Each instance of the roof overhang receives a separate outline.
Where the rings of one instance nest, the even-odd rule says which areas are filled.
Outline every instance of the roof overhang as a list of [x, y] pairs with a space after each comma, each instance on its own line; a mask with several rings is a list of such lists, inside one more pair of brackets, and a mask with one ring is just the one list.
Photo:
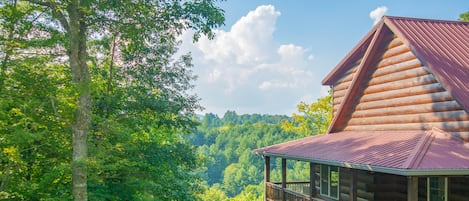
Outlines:
[[300, 139], [254, 150], [254, 153], [261, 155], [336, 166], [347, 168], [386, 173], [405, 176], [460, 175], [469, 175], [469, 150], [460, 139], [438, 130], [432, 130], [430, 131], [395, 131], [345, 132], [315, 136]]
[[264, 156], [276, 157], [299, 161], [310, 162], [320, 164], [335, 166], [353, 169], [363, 170], [373, 172], [377, 172], [397, 175], [406, 176], [436, 176], [449, 175], [453, 176], [464, 175], [469, 175], [469, 169], [408, 169], [394, 168], [378, 166], [362, 164], [358, 164], [346, 162], [325, 160], [306, 158], [296, 156], [288, 155], [277, 154], [263, 153], [255, 153]]

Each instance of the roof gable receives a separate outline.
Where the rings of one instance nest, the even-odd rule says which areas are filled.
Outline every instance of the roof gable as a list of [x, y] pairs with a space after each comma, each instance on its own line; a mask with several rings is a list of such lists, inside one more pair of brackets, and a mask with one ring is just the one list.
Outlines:
[[[372, 36], [369, 44], [364, 53], [359, 65], [356, 73], [353, 77], [350, 85], [347, 90], [343, 99], [339, 107], [332, 120], [331, 125], [329, 128], [328, 133], [333, 132], [340, 131], [348, 117], [348, 111], [354, 108], [349, 105], [355, 105], [360, 92], [364, 88], [361, 88], [363, 84], [363, 80], [366, 80], [370, 73], [369, 73], [373, 65], [372, 65], [380, 55], [381, 51], [380, 52], [382, 41], [388, 39], [391, 33], [389, 29], [385, 27], [382, 21], [377, 27], [376, 25], [376, 30]], [[339, 67], [337, 72], [341, 72], [339, 69], [345, 68], [345, 64], [344, 67]], [[347, 60], [352, 57], [344, 59]], [[353, 53], [348, 55], [354, 55]], [[336, 77], [340, 78], [339, 76]]]
[[407, 47], [426, 67], [434, 75], [436, 79], [466, 111], [469, 111], [469, 53], [469, 23], [396, 17], [384, 17], [382, 21], [369, 32], [359, 43], [336, 67], [323, 81], [323, 84], [332, 85], [342, 77], [344, 73], [348, 71], [351, 66], [350, 63], [355, 62], [357, 59], [362, 58], [357, 71], [340, 104], [335, 114], [328, 132], [339, 132], [349, 118], [347, 116], [356, 104], [356, 99], [360, 97], [364, 89], [363, 83], [372, 78], [367, 73], [383, 52], [380, 46], [383, 43], [389, 42], [389, 35], [394, 35], [400, 38]]

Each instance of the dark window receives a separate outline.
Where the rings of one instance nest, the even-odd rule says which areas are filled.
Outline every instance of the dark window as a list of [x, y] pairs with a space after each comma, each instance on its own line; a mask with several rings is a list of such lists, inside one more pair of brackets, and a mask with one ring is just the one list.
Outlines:
[[427, 192], [428, 196], [428, 201], [446, 201], [447, 193], [447, 179], [444, 177], [428, 177], [427, 182], [428, 191]]
[[321, 177], [321, 189], [321, 195], [323, 195], [332, 198], [338, 199], [339, 197], [339, 171], [338, 167], [333, 166], [321, 165], [320, 173]]

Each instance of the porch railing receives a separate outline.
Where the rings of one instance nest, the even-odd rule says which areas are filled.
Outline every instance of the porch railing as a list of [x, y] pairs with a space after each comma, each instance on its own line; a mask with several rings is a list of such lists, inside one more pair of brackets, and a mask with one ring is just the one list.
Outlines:
[[311, 200], [310, 195], [309, 197], [310, 191], [310, 183], [308, 182], [287, 182], [286, 185], [286, 189], [282, 189], [282, 183], [280, 182], [267, 182], [266, 185], [266, 200], [271, 201], [284, 201], [283, 197], [284, 193], [282, 192], [285, 192], [285, 200], [291, 201], [321, 201], [321, 199], [318, 199], [314, 198]]

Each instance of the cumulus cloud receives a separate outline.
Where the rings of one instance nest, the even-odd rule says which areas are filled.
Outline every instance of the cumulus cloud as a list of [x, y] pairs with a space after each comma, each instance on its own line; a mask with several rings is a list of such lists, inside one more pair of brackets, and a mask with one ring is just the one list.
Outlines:
[[388, 10], [389, 9], [385, 6], [380, 6], [370, 12], [369, 15], [372, 20], [374, 20], [374, 24], [372, 25], [376, 25], [386, 13]]
[[201, 104], [206, 108], [206, 112], [213, 112], [221, 115], [227, 110], [235, 110], [239, 113], [261, 113], [292, 114], [300, 100], [313, 94], [311, 86], [319, 83], [310, 68], [315, 58], [310, 49], [293, 44], [279, 44], [274, 37], [274, 32], [276, 28], [276, 19], [282, 15], [271, 5], [262, 5], [241, 18], [228, 30], [215, 30], [216, 36], [212, 41], [202, 37], [196, 44], [189, 43], [190, 33], [185, 34], [182, 51], [191, 51], [194, 58], [194, 70], [198, 77], [196, 85], [196, 92], [202, 99]]

